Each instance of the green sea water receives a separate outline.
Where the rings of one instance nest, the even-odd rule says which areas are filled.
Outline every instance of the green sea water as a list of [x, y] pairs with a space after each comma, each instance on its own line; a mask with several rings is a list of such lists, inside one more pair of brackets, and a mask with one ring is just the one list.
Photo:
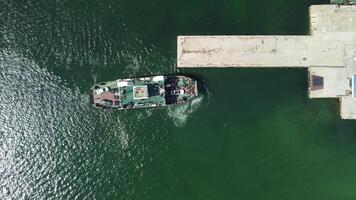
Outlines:
[[[307, 71], [299, 69], [176, 69], [176, 35], [244, 34], [248, 35], [263, 34], [309, 34], [308, 7], [313, 4], [327, 4], [329, 1], [303, 0], [275, 0], [271, 1], [243, 0], [197, 0], [193, 1], [141, 0], [0, 0], [0, 199], [99, 199], [202, 200], [234, 199], [249, 200], [356, 200], [356, 122], [340, 120], [338, 100], [311, 100], [307, 98]], [[177, 73], [191, 74], [201, 77], [205, 84], [206, 94], [187, 105], [166, 108], [125, 111], [101, 111], [89, 106], [88, 89], [97, 82], [135, 76]]]

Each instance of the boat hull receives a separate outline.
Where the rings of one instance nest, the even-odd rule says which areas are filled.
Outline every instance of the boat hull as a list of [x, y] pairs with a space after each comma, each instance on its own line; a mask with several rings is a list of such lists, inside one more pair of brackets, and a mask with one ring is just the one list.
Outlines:
[[120, 79], [113, 81], [102, 82], [91, 87], [90, 100], [91, 104], [95, 107], [105, 109], [120, 109], [120, 110], [136, 108], [145, 108], [162, 107], [172, 105], [187, 103], [198, 96], [198, 90], [197, 81], [189, 77], [180, 75], [164, 75], [159, 76], [155, 76], [134, 78]]

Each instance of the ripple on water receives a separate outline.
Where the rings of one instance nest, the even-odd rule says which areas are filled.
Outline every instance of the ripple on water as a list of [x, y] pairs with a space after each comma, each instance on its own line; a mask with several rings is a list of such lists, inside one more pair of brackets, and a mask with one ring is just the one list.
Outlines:
[[39, 65], [47, 67], [50, 71], [65, 72], [68, 77], [60, 76], [68, 81], [70, 80], [79, 85], [85, 81], [93, 81], [92, 73], [99, 75], [98, 80], [103, 81], [102, 77], [107, 71], [124, 77], [127, 76], [137, 76], [161, 73], [171, 73], [173, 70], [174, 62], [174, 58], [167, 58], [161, 55], [154, 46], [145, 43], [141, 40], [132, 36], [127, 29], [126, 25], [124, 12], [120, 4], [116, 1], [84, 1], [72, 2], [64, 0], [48, 3], [48, 1], [40, 0], [35, 2], [31, 1], [24, 2], [6, 1], [4, 6], [0, 8], [0, 16], [5, 22], [0, 24], [0, 33], [3, 37], [0, 39], [0, 43], [12, 49], [16, 49], [28, 58], [35, 60]]
[[[174, 58], [167, 58], [161, 55], [154, 46], [147, 44], [131, 35], [127, 29], [123, 10], [117, 1], [75, 1], [62, 0], [49, 2], [45, 0], [30, 0], [25, 2], [15, 1], [5, 1], [0, 4], [0, 18], [4, 20], [0, 24], [0, 90], [0, 125], [0, 187], [0, 199], [12, 198], [57, 199], [89, 198], [138, 197], [130, 199], [140, 199], [135, 192], [140, 186], [140, 182], [143, 178], [145, 166], [156, 159], [168, 146], [165, 124], [153, 123], [155, 116], [165, 117], [166, 109], [149, 111], [117, 112], [100, 112], [88, 106], [88, 97], [82, 93], [94, 82], [107, 80], [107, 74], [115, 76], [113, 78], [172, 73], [174, 64]], [[153, 187], [150, 183], [144, 187]]]
[[[134, 177], [142, 176], [143, 165], [153, 155], [146, 155], [154, 148], [161, 148], [157, 143], [166, 146], [165, 136], [161, 134], [142, 135], [136, 138], [136, 133], [140, 134], [145, 132], [144, 118], [140, 118], [126, 113], [110, 112], [100, 112], [89, 105], [87, 95], [83, 95], [77, 90], [71, 90], [64, 85], [60, 78], [40, 68], [33, 62], [12, 51], [3, 50], [0, 54], [0, 83], [1, 87], [0, 102], [1, 113], [0, 118], [1, 123], [0, 130], [0, 178], [0, 199], [15, 198], [40, 198], [51, 199], [95, 197], [103, 193], [107, 196], [126, 197], [133, 194]], [[139, 166], [136, 170], [133, 166]], [[152, 129], [157, 130], [158, 126]]]

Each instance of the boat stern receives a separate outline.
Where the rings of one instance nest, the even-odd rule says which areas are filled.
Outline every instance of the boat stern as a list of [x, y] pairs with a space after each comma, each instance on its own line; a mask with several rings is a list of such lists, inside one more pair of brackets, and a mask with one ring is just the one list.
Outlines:
[[167, 105], [168, 104], [181, 104], [190, 101], [195, 98], [199, 95], [198, 88], [198, 82], [192, 78], [185, 76], [167, 76], [165, 82], [165, 88], [166, 94], [165, 96]]

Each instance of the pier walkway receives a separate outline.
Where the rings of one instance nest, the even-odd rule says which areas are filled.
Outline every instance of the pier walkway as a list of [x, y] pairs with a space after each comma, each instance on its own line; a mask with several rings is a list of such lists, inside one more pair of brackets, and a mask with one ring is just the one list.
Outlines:
[[309, 66], [318, 67], [341, 67], [345, 66], [344, 59], [343, 45], [335, 37], [323, 36], [319, 37], [305, 36], [178, 36], [178, 67], [305, 67]]
[[315, 5], [310, 7], [310, 35], [300, 36], [201, 36], [177, 36], [177, 67], [250, 67], [254, 68], [261, 67], [287, 67], [308, 68], [309, 86], [309, 98], [339, 98], [341, 103], [340, 110], [341, 117], [344, 119], [356, 119], [356, 5]]

